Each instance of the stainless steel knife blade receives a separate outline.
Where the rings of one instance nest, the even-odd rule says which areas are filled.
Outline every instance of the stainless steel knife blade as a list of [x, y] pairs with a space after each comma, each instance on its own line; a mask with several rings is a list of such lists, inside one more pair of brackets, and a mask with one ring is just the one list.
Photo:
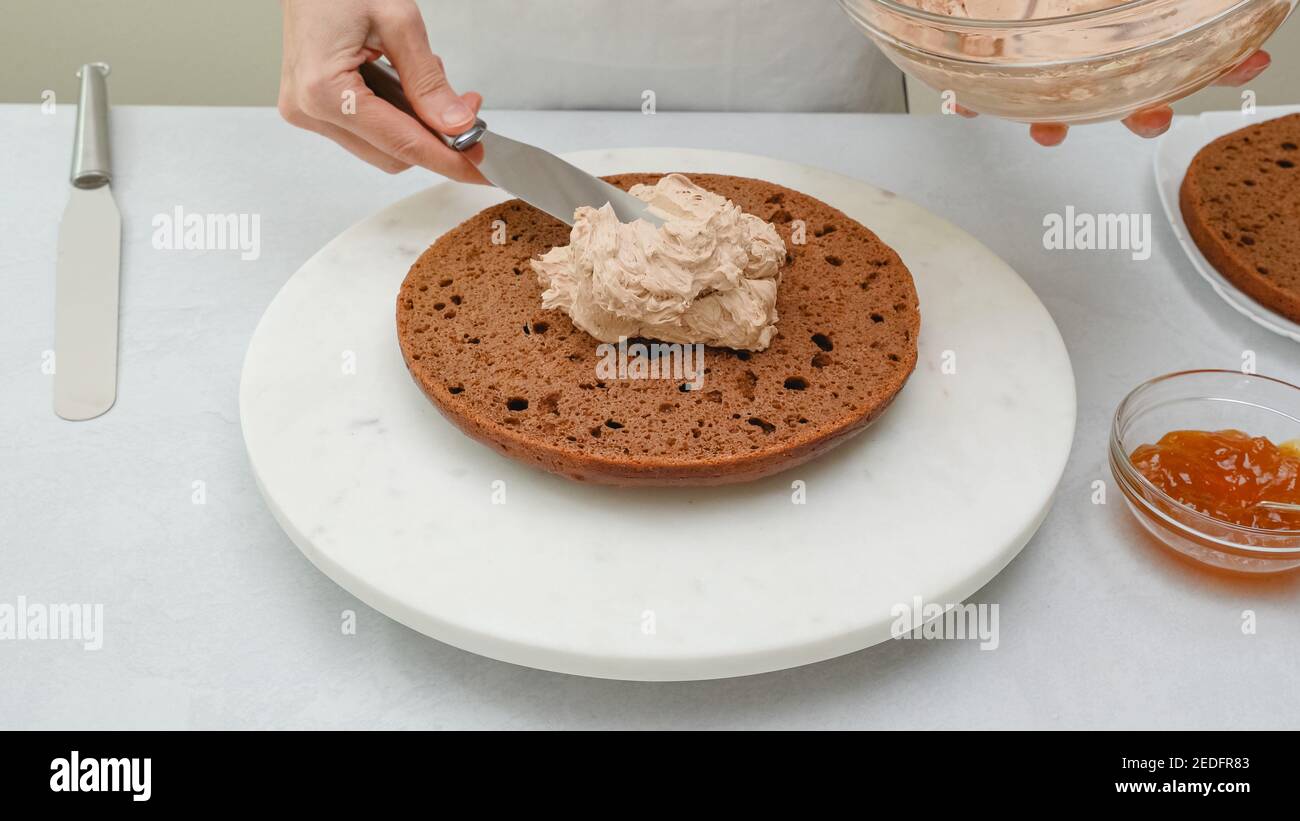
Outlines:
[[660, 218], [648, 211], [646, 203], [624, 191], [539, 148], [507, 138], [486, 130], [480, 139], [484, 149], [484, 159], [478, 166], [481, 173], [495, 185], [572, 226], [576, 207], [583, 206], [599, 208], [608, 202], [622, 223], [645, 219], [657, 225], [662, 224]]
[[[465, 151], [480, 143], [484, 146], [484, 158], [477, 168], [491, 183], [570, 225], [574, 222], [574, 213], [579, 206], [599, 208], [609, 203], [622, 223], [644, 219], [659, 227], [664, 221], [648, 209], [644, 202], [622, 190], [537, 147], [507, 138], [488, 130], [485, 122], [480, 119], [465, 134], [450, 136], [428, 129], [447, 145], [456, 151]], [[365, 83], [375, 94], [423, 124], [406, 97], [397, 74], [390, 64], [382, 60], [363, 63], [359, 69]]]
[[81, 68], [81, 87], [72, 174], [73, 189], [60, 226], [56, 272], [54, 411], [65, 420], [86, 420], [110, 410], [116, 399], [121, 218], [109, 185], [111, 176], [108, 147], [106, 77], [109, 69], [104, 64], [88, 64]]

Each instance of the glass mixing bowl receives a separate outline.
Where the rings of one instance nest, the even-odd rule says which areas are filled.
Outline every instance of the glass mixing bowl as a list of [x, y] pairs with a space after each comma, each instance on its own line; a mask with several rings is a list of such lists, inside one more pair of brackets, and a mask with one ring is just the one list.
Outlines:
[[1145, 529], [1170, 548], [1200, 563], [1241, 574], [1263, 574], [1300, 569], [1300, 531], [1258, 529], [1222, 521], [1183, 505], [1156, 486], [1134, 466], [1129, 456], [1139, 445], [1153, 443], [1169, 431], [1238, 429], [1279, 443], [1300, 437], [1300, 388], [1280, 380], [1233, 371], [1203, 370], [1174, 373], [1154, 379], [1137, 387], [1120, 403], [1114, 418], [1109, 445], [1109, 462], [1115, 479], [1130, 509]]
[[[838, 0], [851, 17], [900, 69], [970, 110], [1022, 122], [1084, 123], [1121, 118], [1144, 108], [1178, 99], [1203, 87], [1258, 49], [1289, 15], [1297, 0], [1132, 0], [1104, 8], [1108, 0], [1082, 0], [1073, 6], [1095, 10], [1033, 19], [988, 20], [953, 17], [916, 8], [945, 9], [949, 0]], [[1022, 17], [1067, 4], [1054, 0], [951, 0], [953, 5], [997, 9], [1002, 15]]]

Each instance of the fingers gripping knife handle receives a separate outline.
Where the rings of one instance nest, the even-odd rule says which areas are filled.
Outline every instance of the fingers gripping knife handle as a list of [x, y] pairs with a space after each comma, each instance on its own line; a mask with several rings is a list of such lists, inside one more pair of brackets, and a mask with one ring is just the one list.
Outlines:
[[[366, 85], [375, 95], [424, 124], [406, 96], [397, 73], [388, 62], [375, 61], [364, 63], [358, 68]], [[467, 131], [459, 135], [453, 136], [444, 135], [425, 124], [426, 128], [449, 147], [457, 151], [465, 151], [478, 143], [487, 130], [487, 125], [482, 119], [476, 119], [474, 125]]]
[[74, 186], [85, 189], [98, 188], [111, 182], [111, 171], [108, 122], [108, 105], [106, 81], [110, 67], [104, 63], [90, 63], [82, 66], [78, 73], [81, 81], [71, 176], [71, 181]]

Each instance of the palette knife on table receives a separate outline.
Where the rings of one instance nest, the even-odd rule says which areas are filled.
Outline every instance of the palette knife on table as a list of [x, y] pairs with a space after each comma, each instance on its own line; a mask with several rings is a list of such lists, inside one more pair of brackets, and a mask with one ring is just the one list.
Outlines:
[[104, 63], [84, 64], [79, 73], [81, 81], [71, 175], [72, 191], [60, 225], [56, 269], [54, 410], [61, 418], [77, 421], [95, 418], [112, 408], [116, 398], [121, 217], [111, 191], [106, 78], [110, 68]]

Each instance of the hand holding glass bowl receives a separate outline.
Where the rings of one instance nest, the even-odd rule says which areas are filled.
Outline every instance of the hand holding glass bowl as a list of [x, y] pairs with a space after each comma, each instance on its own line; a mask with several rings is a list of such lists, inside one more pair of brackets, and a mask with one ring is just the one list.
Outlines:
[[933, 89], [954, 94], [955, 112], [970, 116], [980, 113], [1031, 124], [1031, 135], [1042, 145], [1056, 145], [1065, 138], [1069, 125], [1120, 119], [1139, 136], [1154, 137], [1167, 130], [1172, 114], [1168, 104], [1213, 83], [1241, 86], [1269, 65], [1269, 56], [1258, 49], [1291, 13], [1296, 0], [950, 0], [838, 0], [850, 16], [900, 69]]

